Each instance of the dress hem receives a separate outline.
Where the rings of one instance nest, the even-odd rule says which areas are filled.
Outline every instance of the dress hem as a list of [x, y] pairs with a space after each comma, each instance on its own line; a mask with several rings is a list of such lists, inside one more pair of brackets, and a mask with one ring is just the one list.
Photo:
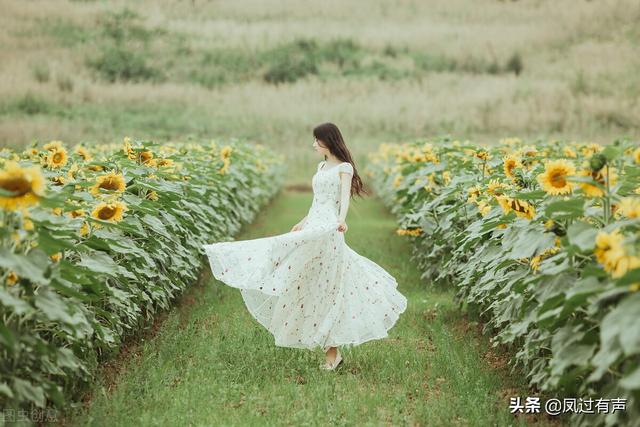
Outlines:
[[358, 346], [367, 342], [383, 339], [389, 337], [389, 332], [396, 324], [399, 319], [401, 314], [405, 313], [407, 306], [402, 310], [397, 312], [397, 316], [393, 323], [388, 327], [383, 335], [378, 335], [367, 339], [363, 341], [354, 341], [338, 343], [321, 345], [305, 346], [307, 345], [286, 345], [278, 344], [278, 342], [274, 342], [275, 346], [283, 348], [295, 348], [313, 350], [317, 348], [323, 349], [327, 347], [334, 347], [347, 346], [349, 347]]

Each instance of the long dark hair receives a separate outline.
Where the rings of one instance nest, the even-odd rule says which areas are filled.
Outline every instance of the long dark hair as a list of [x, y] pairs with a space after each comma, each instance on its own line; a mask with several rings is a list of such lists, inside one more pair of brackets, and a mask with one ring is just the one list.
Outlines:
[[[321, 141], [326, 148], [336, 157], [343, 162], [347, 162], [351, 164], [353, 168], [353, 172], [350, 195], [352, 196], [356, 195], [363, 197], [361, 193], [368, 194], [366, 190], [364, 189], [362, 180], [358, 174], [356, 167], [351, 155], [344, 142], [341, 132], [335, 124], [328, 122], [316, 126], [313, 130], [314, 137]], [[325, 160], [327, 160], [327, 156], [325, 154]]]

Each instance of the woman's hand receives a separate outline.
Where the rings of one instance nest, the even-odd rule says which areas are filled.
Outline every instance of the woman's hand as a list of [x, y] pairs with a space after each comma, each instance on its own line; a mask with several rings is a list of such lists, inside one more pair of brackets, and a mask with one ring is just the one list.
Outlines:
[[342, 232], [346, 232], [348, 229], [348, 227], [346, 223], [344, 222], [340, 222], [338, 226], [337, 231]]
[[300, 229], [302, 228], [300, 224], [299, 223], [295, 225], [294, 225], [291, 230], [291, 232], [302, 230]]

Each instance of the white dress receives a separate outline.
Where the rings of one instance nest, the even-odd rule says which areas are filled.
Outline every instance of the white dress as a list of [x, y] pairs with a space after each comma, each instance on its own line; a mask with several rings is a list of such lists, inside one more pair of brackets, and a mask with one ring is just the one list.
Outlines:
[[214, 277], [232, 287], [239, 288], [247, 308], [253, 317], [274, 335], [275, 346], [312, 349], [319, 347], [354, 345], [389, 336], [388, 331], [406, 308], [407, 300], [397, 289], [397, 280], [376, 263], [358, 254], [345, 243], [344, 233], [337, 231], [339, 220], [340, 170], [353, 174], [352, 164], [346, 162], [326, 169], [322, 168], [324, 162], [320, 162], [312, 179], [313, 201], [301, 230], [268, 237], [247, 240], [213, 243], [204, 246]]

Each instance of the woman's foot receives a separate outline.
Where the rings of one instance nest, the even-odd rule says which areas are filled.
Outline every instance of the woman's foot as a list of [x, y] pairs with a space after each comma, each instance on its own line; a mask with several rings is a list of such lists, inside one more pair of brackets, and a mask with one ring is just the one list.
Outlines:
[[325, 347], [326, 352], [325, 355], [325, 362], [319, 367], [326, 370], [332, 370], [336, 368], [342, 361], [342, 356], [338, 350], [338, 347]]
[[324, 364], [319, 367], [325, 370], [333, 370], [342, 362], [342, 358], [337, 348], [338, 347], [330, 347], [326, 349], [326, 360]]
[[337, 347], [329, 347], [328, 351], [326, 351], [325, 356], [325, 360], [328, 365], [332, 365], [334, 362], [336, 358], [337, 352]]

